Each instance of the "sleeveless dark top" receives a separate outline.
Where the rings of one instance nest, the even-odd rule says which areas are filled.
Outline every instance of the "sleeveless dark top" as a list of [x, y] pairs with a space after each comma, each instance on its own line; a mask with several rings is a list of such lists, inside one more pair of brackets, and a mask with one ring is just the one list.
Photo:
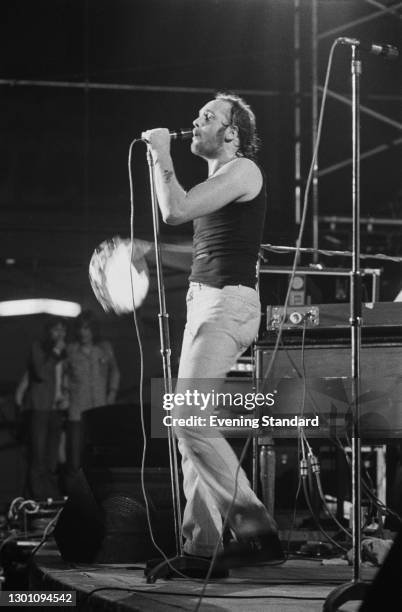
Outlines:
[[242, 285], [254, 287], [256, 283], [256, 268], [258, 253], [262, 238], [264, 225], [266, 206], [266, 182], [264, 174], [261, 170], [263, 177], [263, 183], [260, 191], [254, 199], [246, 202], [231, 202], [213, 213], [194, 219], [193, 260], [192, 268], [189, 280], [222, 289], [225, 285]]

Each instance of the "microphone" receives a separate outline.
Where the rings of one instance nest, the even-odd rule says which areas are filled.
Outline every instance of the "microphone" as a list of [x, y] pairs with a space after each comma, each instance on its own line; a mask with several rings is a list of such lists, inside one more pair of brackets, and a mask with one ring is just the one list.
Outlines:
[[173, 140], [182, 141], [191, 139], [193, 136], [193, 132], [191, 128], [180, 128], [179, 130], [175, 131], [169, 131], [170, 139]]
[[387, 59], [392, 60], [399, 58], [399, 49], [395, 46], [387, 44], [370, 43], [366, 43], [357, 39], [346, 37], [339, 37], [338, 40], [340, 44], [348, 45], [353, 46], [359, 46], [362, 50], [366, 51], [375, 55], [381, 56]]
[[[173, 131], [169, 131], [169, 135], [171, 140], [182, 141], [191, 139], [193, 136], [193, 132], [191, 128], [180, 128], [180, 129]], [[146, 138], [144, 138], [142, 134], [140, 140], [147, 142]]]

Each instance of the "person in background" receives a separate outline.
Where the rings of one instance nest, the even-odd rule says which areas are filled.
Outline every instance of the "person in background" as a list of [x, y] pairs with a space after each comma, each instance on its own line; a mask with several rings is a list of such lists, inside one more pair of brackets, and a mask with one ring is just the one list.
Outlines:
[[75, 332], [76, 340], [67, 346], [66, 375], [66, 384], [69, 394], [69, 399], [66, 442], [66, 456], [67, 470], [66, 487], [68, 491], [76, 474], [80, 467], [83, 442], [82, 414], [89, 409], [115, 403], [120, 381], [120, 373], [111, 343], [101, 339], [99, 323], [93, 313], [88, 310], [82, 312], [75, 321]]
[[65, 321], [61, 318], [51, 318], [46, 325], [43, 339], [36, 341], [32, 345], [28, 362], [26, 398], [26, 407], [30, 412], [29, 437], [30, 463], [28, 478], [30, 494], [38, 500], [61, 497], [57, 479], [58, 453], [62, 430], [65, 411], [67, 407], [67, 397], [63, 388], [63, 372], [66, 355], [66, 335], [67, 329]]

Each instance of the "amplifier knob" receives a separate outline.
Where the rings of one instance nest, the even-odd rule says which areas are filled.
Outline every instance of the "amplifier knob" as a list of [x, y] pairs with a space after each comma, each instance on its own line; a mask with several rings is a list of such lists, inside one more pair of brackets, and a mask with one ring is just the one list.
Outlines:
[[300, 312], [295, 311], [290, 314], [289, 319], [292, 324], [296, 325], [301, 323], [303, 319], [303, 317]]

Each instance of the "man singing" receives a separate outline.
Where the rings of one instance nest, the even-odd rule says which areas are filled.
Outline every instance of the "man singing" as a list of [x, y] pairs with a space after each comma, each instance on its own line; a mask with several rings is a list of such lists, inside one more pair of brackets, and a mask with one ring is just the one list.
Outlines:
[[[220, 94], [202, 107], [194, 123], [191, 152], [208, 162], [208, 178], [187, 192], [180, 185], [176, 177], [170, 150], [169, 130], [163, 128], [153, 129], [144, 133], [155, 164], [155, 180], [159, 206], [165, 223], [176, 225], [194, 220], [194, 248], [189, 290], [187, 296], [187, 321], [184, 333], [176, 393], [184, 392], [199, 379], [214, 379], [214, 391], [219, 392], [216, 379], [220, 379], [222, 387], [226, 374], [257, 335], [260, 321], [260, 305], [256, 289], [256, 263], [263, 230], [266, 204], [265, 178], [254, 159], [257, 149], [257, 138], [254, 113], [242, 99], [234, 95]], [[237, 541], [224, 549], [220, 543], [219, 561], [227, 567], [283, 558], [275, 523], [251, 488], [243, 469], [238, 470], [238, 459], [224, 437], [210, 437], [199, 427], [176, 428], [182, 460], [184, 492], [187, 500], [183, 520], [184, 549], [187, 554], [210, 557], [221, 540], [222, 519], [229, 512], [228, 523]], [[176, 407], [175, 416], [186, 416], [186, 407]]]

